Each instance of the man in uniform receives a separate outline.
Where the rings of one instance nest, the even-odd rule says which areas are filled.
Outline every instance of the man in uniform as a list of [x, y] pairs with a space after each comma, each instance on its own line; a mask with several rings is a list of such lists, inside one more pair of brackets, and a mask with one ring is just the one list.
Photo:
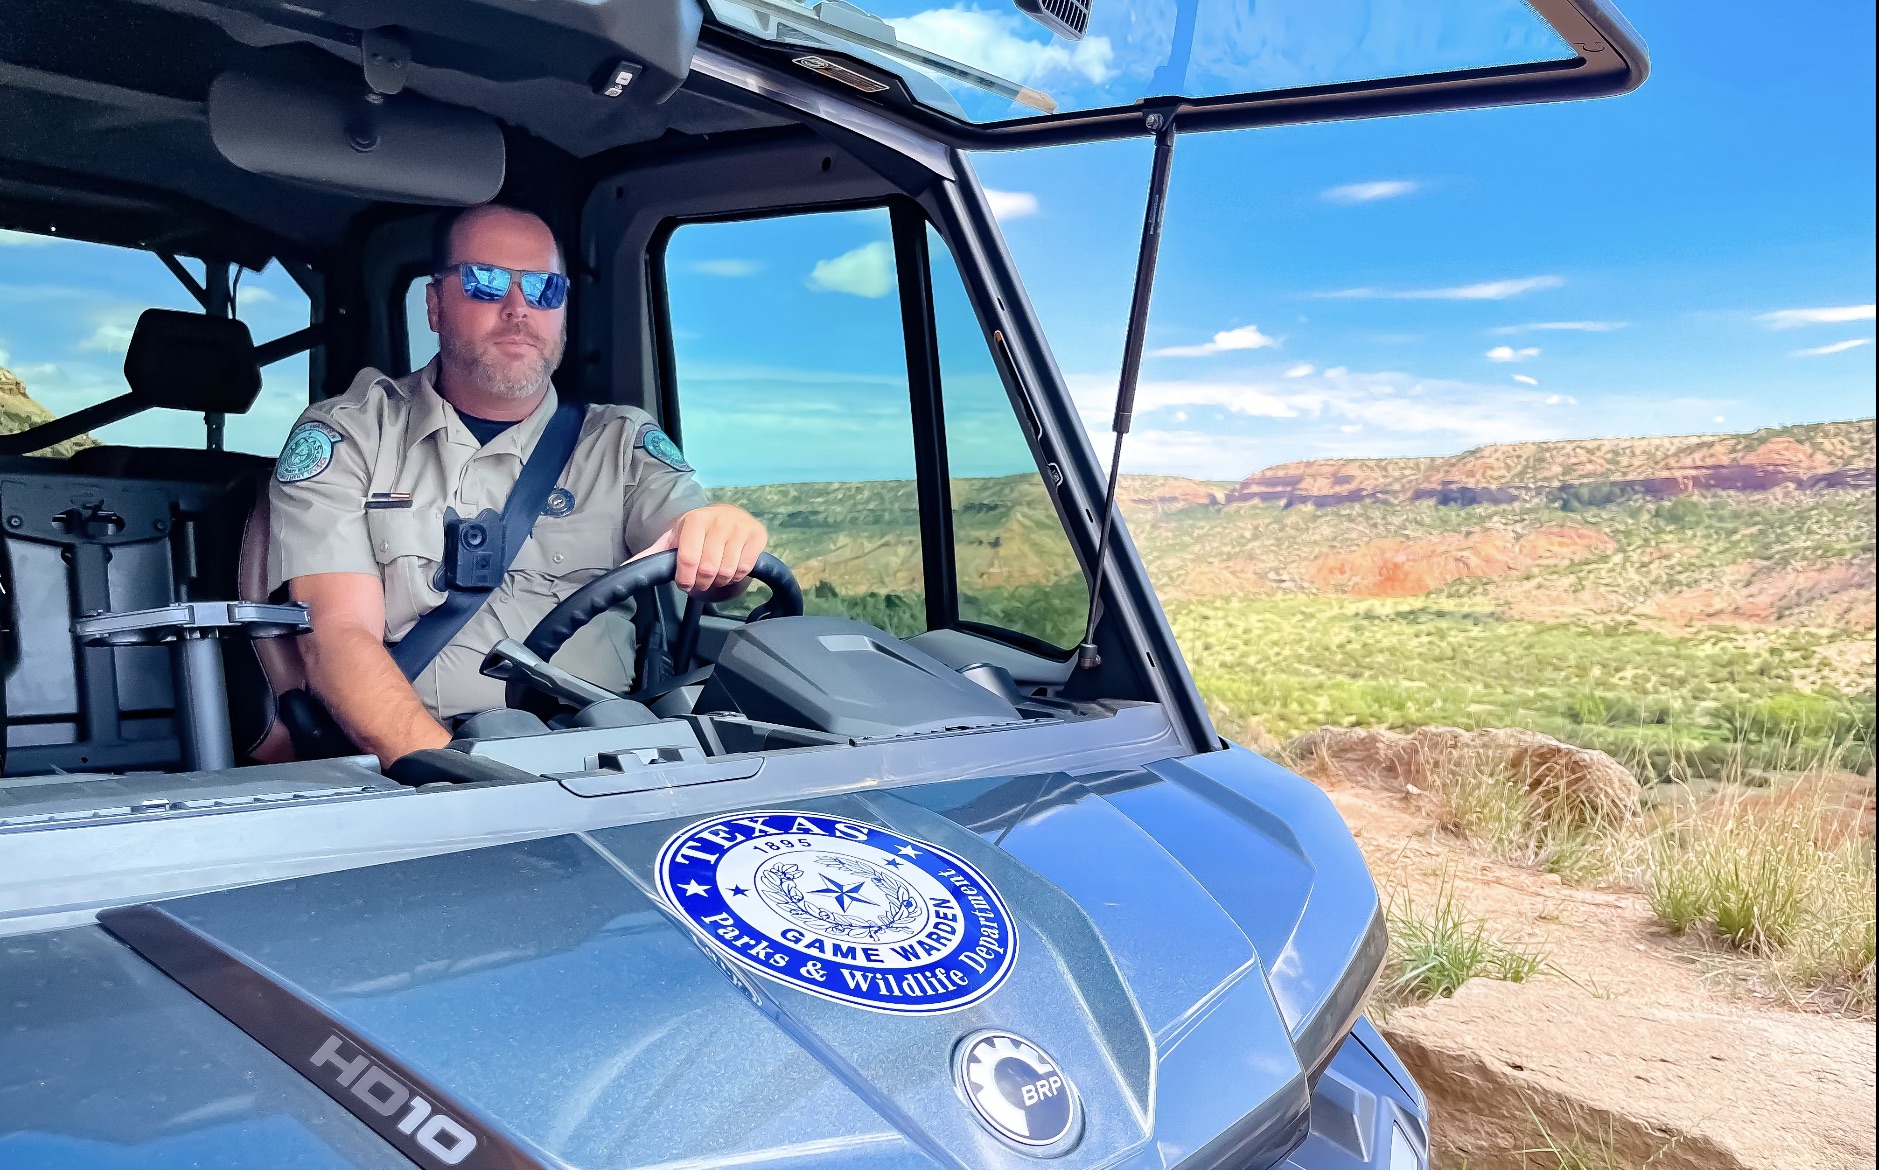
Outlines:
[[[408, 752], [449, 743], [445, 721], [466, 712], [503, 706], [504, 684], [478, 671], [487, 650], [502, 637], [523, 640], [548, 611], [575, 589], [631, 557], [676, 548], [680, 588], [722, 594], [746, 578], [767, 540], [763, 525], [739, 507], [710, 503], [676, 445], [638, 408], [589, 405], [576, 448], [502, 583], [423, 671], [408, 682], [387, 648], [447, 597], [441, 576], [446, 508], [465, 518], [502, 507], [559, 402], [550, 381], [564, 348], [566, 277], [557, 244], [543, 220], [513, 208], [487, 204], [459, 213], [441, 227], [425, 302], [440, 352], [426, 368], [396, 380], [366, 368], [345, 394], [307, 408], [288, 437], [271, 485], [270, 590], [283, 584], [309, 607], [313, 630], [299, 640], [309, 685], [353, 742], [388, 765]], [[629, 688], [633, 667], [630, 620], [606, 614], [568, 642], [555, 662], [602, 685]]]

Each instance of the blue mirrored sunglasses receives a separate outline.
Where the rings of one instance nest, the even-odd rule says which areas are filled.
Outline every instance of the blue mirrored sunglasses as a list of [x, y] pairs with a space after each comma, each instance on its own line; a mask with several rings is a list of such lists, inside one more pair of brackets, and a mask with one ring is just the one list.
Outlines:
[[471, 299], [484, 302], [499, 302], [505, 298], [511, 286], [512, 279], [519, 277], [524, 301], [529, 307], [554, 311], [565, 304], [569, 286], [568, 278], [561, 273], [540, 271], [521, 271], [480, 263], [464, 263], [443, 271], [456, 271], [460, 276], [463, 292]]

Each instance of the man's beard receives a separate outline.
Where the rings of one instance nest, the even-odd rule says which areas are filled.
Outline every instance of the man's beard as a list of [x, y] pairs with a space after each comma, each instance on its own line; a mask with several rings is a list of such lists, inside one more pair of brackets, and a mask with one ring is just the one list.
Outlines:
[[[547, 340], [530, 331], [511, 329], [485, 337], [482, 348], [455, 336], [440, 336], [440, 350], [444, 363], [487, 396], [505, 400], [525, 399], [543, 391], [562, 356], [564, 337], [560, 334]], [[533, 356], [505, 359], [494, 350], [497, 342], [516, 336], [542, 344]]]

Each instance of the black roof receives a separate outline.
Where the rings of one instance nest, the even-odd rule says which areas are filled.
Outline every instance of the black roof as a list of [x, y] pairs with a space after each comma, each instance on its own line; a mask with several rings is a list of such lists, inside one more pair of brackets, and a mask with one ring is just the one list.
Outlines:
[[[0, 0], [0, 227], [235, 260], [257, 265], [271, 255], [313, 254], [338, 244], [368, 201], [246, 173], [223, 158], [210, 139], [205, 100], [212, 80], [226, 69], [361, 90], [360, 30], [395, 25], [410, 44], [409, 90], [497, 116], [508, 139], [512, 177], [525, 181], [633, 143], [786, 125], [754, 99], [743, 105], [681, 85], [688, 69], [700, 20], [694, 0], [605, 0], [599, 3], [525, 3], [520, 0], [313, 0], [317, 3], [208, 3], [201, 0]], [[595, 94], [591, 79], [610, 62], [625, 59], [644, 69], [642, 80], [616, 99]]]

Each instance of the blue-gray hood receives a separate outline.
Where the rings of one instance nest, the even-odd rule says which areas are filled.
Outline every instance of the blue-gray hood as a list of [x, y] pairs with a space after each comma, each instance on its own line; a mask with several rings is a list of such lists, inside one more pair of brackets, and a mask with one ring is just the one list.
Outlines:
[[[178, 1103], [155, 1132], [125, 1132], [125, 1119], [65, 1110], [64, 1140], [113, 1144], [140, 1166], [167, 1141], [202, 1150], [304, 1148], [304, 1165], [399, 1165], [384, 1141], [420, 1165], [450, 1165], [459, 1124], [476, 1145], [461, 1166], [1002, 1168], [1039, 1164], [980, 1125], [955, 1086], [952, 1054], [962, 1038], [988, 1028], [1016, 1033], [1047, 1051], [1082, 1096], [1081, 1138], [1048, 1164], [1071, 1168], [1192, 1164], [1267, 1165], [1303, 1136], [1311, 1074], [1342, 1038], [1382, 955], [1376, 895], [1353, 842], [1322, 792], [1265, 760], [1238, 749], [1127, 772], [1074, 778], [1053, 774], [920, 785], [772, 805], [872, 825], [949, 850], [982, 873], [1012, 914], [1020, 945], [1006, 981], [984, 999], [945, 1014], [889, 1014], [829, 1001], [725, 962], [661, 902], [654, 862], [663, 844], [700, 818], [643, 823], [205, 894], [105, 913], [103, 927], [236, 1023], [246, 1038], [201, 1021], [205, 1010], [89, 927], [8, 942], [54, 949], [33, 960], [43, 975], [115, 965], [129, 1001], [149, 1000], [228, 1050], [205, 1064], [239, 1064], [241, 1045], [260, 1041], [279, 1059], [252, 1051], [246, 1102], [206, 1101], [186, 1076], [164, 1087]], [[121, 1094], [139, 1079], [96, 1055], [61, 1072], [74, 1093], [89, 1078]], [[51, 1108], [13, 1077], [0, 1099], [30, 1114]], [[266, 1128], [298, 1135], [289, 1145], [252, 1144]]]

